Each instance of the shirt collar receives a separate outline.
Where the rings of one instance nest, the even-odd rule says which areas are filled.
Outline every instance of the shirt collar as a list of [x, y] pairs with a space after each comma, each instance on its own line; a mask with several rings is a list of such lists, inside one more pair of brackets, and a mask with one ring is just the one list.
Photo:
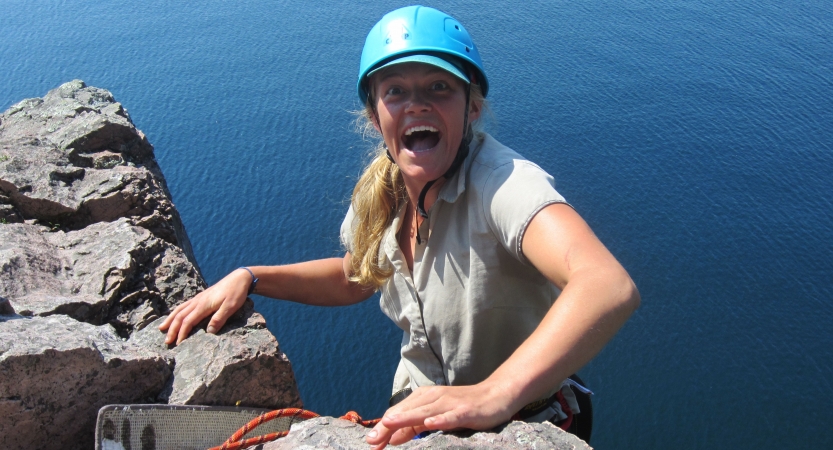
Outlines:
[[476, 134], [470, 145], [470, 152], [459, 169], [442, 187], [437, 200], [442, 200], [448, 203], [454, 203], [466, 189], [467, 179], [473, 161], [479, 152], [484, 142], [489, 136], [483, 133], [483, 139]]
[[394, 260], [393, 255], [398, 246], [398, 241], [397, 237], [403, 222], [406, 209], [406, 202], [402, 202], [393, 219], [391, 224], [385, 232], [383, 245], [385, 252], [390, 260]]

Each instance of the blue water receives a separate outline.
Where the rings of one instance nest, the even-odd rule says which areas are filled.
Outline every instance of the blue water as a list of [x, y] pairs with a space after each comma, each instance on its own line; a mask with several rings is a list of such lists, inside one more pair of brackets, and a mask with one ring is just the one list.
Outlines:
[[[596, 392], [594, 446], [600, 449], [833, 448], [833, 305], [833, 5], [828, 1], [586, 1], [468, 2], [453, 0], [434, 4], [458, 17], [475, 37], [490, 77], [494, 135], [555, 175], [557, 185], [629, 271], [642, 292], [643, 305], [612, 343], [581, 374]], [[197, 3], [0, 0], [0, 110], [75, 78], [112, 91], [153, 144], [207, 280], [212, 283], [239, 265], [280, 264], [340, 254], [337, 235], [348, 197], [369, 146], [350, 130], [358, 60], [365, 33], [380, 16], [404, 2], [205, 1]], [[368, 417], [382, 414], [397, 359], [399, 333], [379, 311], [376, 298], [350, 308], [322, 309], [263, 299], [257, 303], [294, 366], [306, 407], [332, 416], [353, 408]]]

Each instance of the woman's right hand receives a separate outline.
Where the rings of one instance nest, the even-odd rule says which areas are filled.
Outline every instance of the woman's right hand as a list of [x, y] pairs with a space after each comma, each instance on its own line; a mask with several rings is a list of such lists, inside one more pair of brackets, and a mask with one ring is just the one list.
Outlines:
[[162, 331], [168, 331], [164, 342], [169, 345], [176, 341], [177, 345], [187, 338], [192, 329], [206, 317], [214, 313], [206, 329], [208, 333], [216, 334], [233, 314], [242, 306], [246, 299], [249, 287], [252, 282], [252, 276], [245, 269], [237, 269], [209, 288], [187, 301], [177, 306], [158, 328]]

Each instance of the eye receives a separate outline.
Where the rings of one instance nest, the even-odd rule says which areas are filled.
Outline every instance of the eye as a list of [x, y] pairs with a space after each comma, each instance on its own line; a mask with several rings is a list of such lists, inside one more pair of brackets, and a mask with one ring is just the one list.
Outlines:
[[431, 90], [436, 91], [443, 91], [448, 89], [448, 85], [446, 82], [442, 81], [436, 81], [438, 82], [434, 82], [431, 86]]
[[392, 86], [386, 90], [386, 95], [389, 96], [393, 96], [400, 95], [404, 92], [400, 87], [396, 86]]

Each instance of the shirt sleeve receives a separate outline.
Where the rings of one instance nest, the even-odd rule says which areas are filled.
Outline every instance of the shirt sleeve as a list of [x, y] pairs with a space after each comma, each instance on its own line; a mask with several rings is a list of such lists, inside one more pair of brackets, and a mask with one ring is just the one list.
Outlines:
[[351, 204], [343, 221], [340, 230], [340, 241], [344, 249], [348, 252], [352, 253], [353, 233], [355, 214], [354, 215], [352, 204]]
[[523, 235], [532, 219], [544, 207], [556, 203], [566, 203], [565, 199], [556, 191], [553, 177], [532, 162], [521, 159], [515, 159], [510, 162], [495, 168], [489, 177], [483, 191], [483, 209], [488, 223], [496, 237], [507, 250], [520, 261], [528, 263], [522, 251]]

